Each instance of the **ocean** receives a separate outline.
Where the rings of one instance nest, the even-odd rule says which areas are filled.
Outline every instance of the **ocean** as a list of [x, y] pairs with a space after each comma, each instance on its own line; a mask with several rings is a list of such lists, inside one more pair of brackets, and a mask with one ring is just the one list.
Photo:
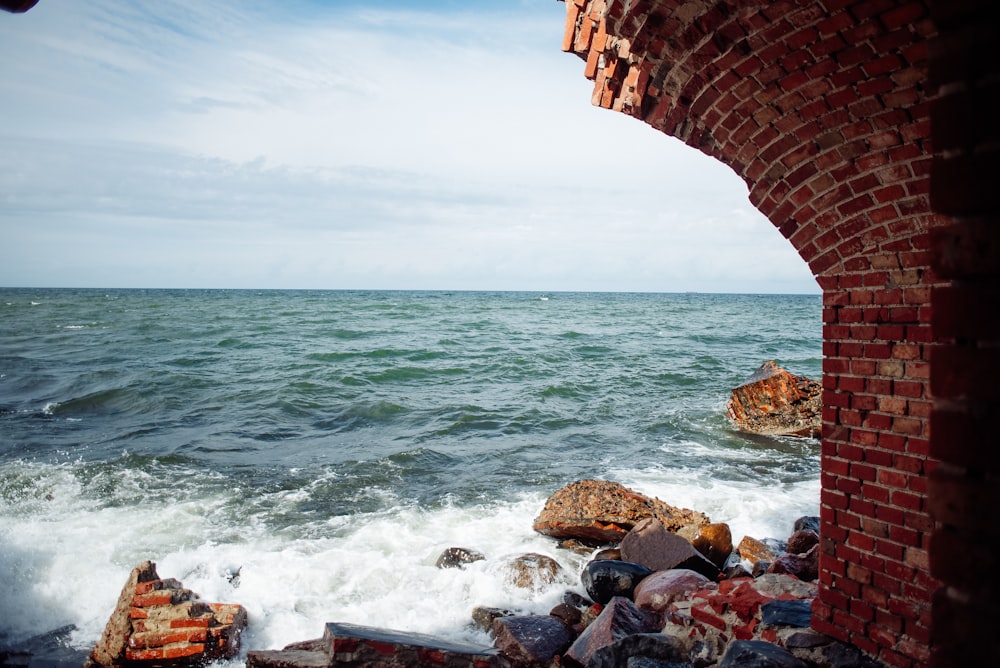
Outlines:
[[[812, 439], [750, 437], [733, 431], [724, 414], [729, 391], [771, 358], [796, 375], [821, 376], [821, 300], [820, 296], [484, 292], [0, 289], [0, 648], [55, 630], [73, 650], [87, 650], [98, 640], [130, 570], [146, 559], [209, 601], [239, 603], [249, 612], [243, 650], [277, 648], [321, 635], [325, 621], [349, 622], [489, 643], [470, 622], [470, 611], [481, 605], [545, 614], [568, 588], [582, 591], [577, 575], [586, 558], [532, 531], [532, 521], [552, 491], [581, 478], [609, 479], [731, 525], [735, 543], [743, 536], [785, 538], [797, 516], [819, 514], [819, 442]], [[529, 551], [553, 556], [568, 574], [553, 585], [527, 591], [510, 584], [508, 562]], [[449, 546], [478, 550], [487, 558], [460, 569], [436, 569], [435, 560]]]

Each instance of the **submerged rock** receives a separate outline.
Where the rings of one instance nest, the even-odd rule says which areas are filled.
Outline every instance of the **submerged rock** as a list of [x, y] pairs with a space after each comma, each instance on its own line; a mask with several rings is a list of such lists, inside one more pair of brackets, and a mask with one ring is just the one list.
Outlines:
[[556, 491], [547, 501], [541, 512], [534, 522], [534, 531], [557, 538], [574, 538], [600, 544], [619, 542], [640, 520], [655, 516], [668, 530], [675, 532], [686, 526], [708, 524], [710, 518], [699, 512], [672, 506], [656, 498], [646, 496], [616, 482], [593, 480], [582, 480], [570, 484]]
[[436, 567], [441, 568], [461, 568], [470, 563], [485, 560], [485, 555], [477, 551], [459, 547], [453, 547], [445, 549], [435, 562]]
[[536, 553], [528, 553], [515, 558], [508, 565], [511, 583], [519, 588], [536, 590], [553, 583], [558, 579], [565, 577], [565, 571], [556, 560], [548, 556]]
[[820, 383], [808, 378], [791, 374], [772, 360], [761, 365], [754, 374], [741, 385], [733, 389], [727, 405], [728, 416], [737, 429], [749, 433], [772, 436], [786, 435], [808, 437], [818, 437], [820, 433], [822, 410], [822, 387]]

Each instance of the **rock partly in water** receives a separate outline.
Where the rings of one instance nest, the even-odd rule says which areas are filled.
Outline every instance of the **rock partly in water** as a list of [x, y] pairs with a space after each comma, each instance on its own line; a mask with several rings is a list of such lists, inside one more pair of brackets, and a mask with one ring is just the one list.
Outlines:
[[733, 389], [727, 405], [728, 416], [737, 429], [749, 433], [772, 436], [784, 435], [810, 437], [818, 437], [820, 433], [822, 409], [822, 387], [820, 383], [808, 378], [791, 374], [772, 360], [761, 365], [754, 374], [738, 387]]
[[472, 610], [471, 617], [476, 626], [485, 631], [492, 633], [494, 620], [503, 617], [512, 616], [515, 614], [513, 611], [497, 607], [481, 606], [477, 606]]
[[576, 666], [587, 666], [590, 659], [598, 650], [626, 637], [635, 634], [657, 632], [662, 625], [661, 617], [657, 614], [639, 609], [631, 600], [623, 597], [614, 597], [595, 620], [582, 632], [563, 656], [563, 665]]
[[528, 553], [515, 558], [508, 564], [510, 580], [516, 587], [523, 589], [537, 590], [558, 580], [566, 577], [563, 569], [557, 561], [549, 556], [536, 553]]
[[553, 616], [512, 616], [500, 618], [494, 621], [493, 633], [495, 640], [494, 645], [509, 662], [512, 668], [547, 666], [554, 656], [568, 648], [573, 639], [569, 629], [563, 622]]
[[122, 590], [116, 606], [102, 635], [87, 661], [89, 666], [156, 666], [168, 663], [175, 665], [195, 665], [218, 659], [231, 658], [239, 653], [241, 634], [248, 618], [243, 608], [235, 604], [205, 603], [175, 579], [160, 579], [154, 563], [147, 561], [132, 570]]
[[600, 544], [619, 542], [637, 523], [646, 518], [655, 517], [670, 531], [677, 531], [683, 527], [709, 523], [708, 517], [699, 512], [672, 506], [656, 498], [646, 496], [615, 482], [592, 480], [580, 480], [557, 490], [547, 501], [541, 512], [534, 522], [534, 531], [557, 538], [574, 538]]
[[582, 584], [593, 601], [600, 604], [606, 604], [615, 597], [633, 598], [635, 587], [644, 579], [654, 572], [645, 566], [625, 561], [601, 560], [588, 562], [581, 575]]
[[459, 547], [453, 547], [445, 549], [434, 564], [439, 568], [461, 568], [468, 564], [480, 561], [485, 560], [485, 555], [477, 551]]
[[690, 542], [678, 535], [667, 530], [657, 518], [647, 518], [638, 523], [623, 539], [620, 547], [623, 560], [643, 565], [653, 571], [668, 570], [678, 568], [693, 570], [712, 580], [716, 579], [720, 573], [719, 568], [693, 547]]

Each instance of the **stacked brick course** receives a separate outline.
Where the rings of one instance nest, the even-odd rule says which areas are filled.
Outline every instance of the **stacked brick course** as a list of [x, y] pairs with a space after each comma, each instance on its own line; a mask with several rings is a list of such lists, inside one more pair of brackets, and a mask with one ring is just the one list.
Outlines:
[[900, 0], [568, 0], [564, 49], [585, 59], [584, 75], [594, 80], [593, 103], [633, 116], [727, 164], [748, 184], [751, 199], [808, 263], [824, 293], [824, 348], [820, 589], [813, 616], [813, 628], [855, 645], [893, 667], [925, 666], [930, 658], [932, 593], [940, 585], [930, 574], [928, 551], [933, 525], [928, 506], [928, 479], [936, 464], [931, 454], [931, 351], [939, 338], [932, 329], [931, 293], [944, 283], [931, 259], [931, 232], [949, 222], [930, 207], [931, 105], [938, 91], [928, 85], [929, 42], [938, 34], [927, 3]]
[[201, 602], [175, 579], [160, 579], [152, 562], [145, 562], [132, 571], [102, 636], [91, 654], [88, 666], [154, 666], [204, 663], [212, 660], [234, 657], [239, 651], [241, 633], [246, 624], [246, 613], [240, 605]]

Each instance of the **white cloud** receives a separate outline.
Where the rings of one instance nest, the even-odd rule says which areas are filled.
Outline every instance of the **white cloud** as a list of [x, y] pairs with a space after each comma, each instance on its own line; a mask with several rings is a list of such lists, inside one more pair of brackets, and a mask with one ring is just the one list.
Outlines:
[[8, 242], [0, 248], [0, 284], [121, 286], [770, 291], [815, 292], [815, 283], [790, 246], [747, 202], [745, 187], [730, 170], [630, 118], [591, 107], [580, 60], [559, 51], [563, 6], [549, 1], [522, 3], [521, 11], [327, 9], [310, 3], [213, 3], [44, 0], [27, 15], [0, 17], [0, 59], [21, 64], [0, 72], [0, 89], [10, 101], [0, 111], [0, 223]]

